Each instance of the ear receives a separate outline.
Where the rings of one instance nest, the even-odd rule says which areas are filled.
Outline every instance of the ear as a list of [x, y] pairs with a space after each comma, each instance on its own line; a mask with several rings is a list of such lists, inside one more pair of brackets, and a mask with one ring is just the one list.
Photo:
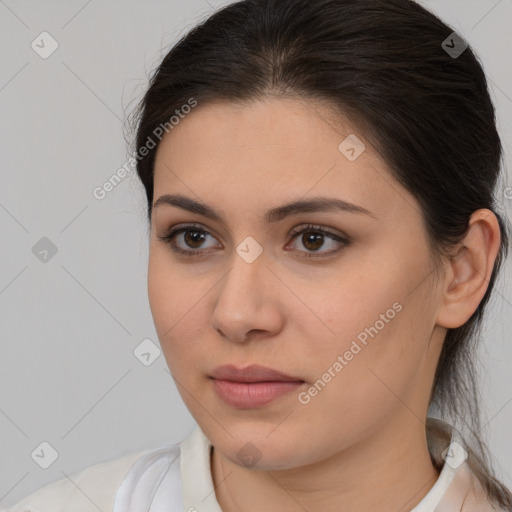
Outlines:
[[457, 247], [457, 253], [452, 256], [447, 264], [441, 302], [436, 322], [440, 326], [447, 328], [457, 328], [464, 324], [471, 316], [477, 308], [487, 289], [496, 258], [500, 245], [501, 237], [499, 225], [495, 214], [487, 209], [479, 209], [473, 213], [470, 219], [467, 234]]

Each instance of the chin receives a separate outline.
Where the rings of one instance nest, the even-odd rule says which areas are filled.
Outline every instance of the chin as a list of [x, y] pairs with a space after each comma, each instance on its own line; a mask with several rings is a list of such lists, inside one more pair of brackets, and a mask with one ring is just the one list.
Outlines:
[[239, 429], [231, 427], [229, 431], [233, 437], [224, 434], [221, 439], [215, 438], [211, 439], [212, 443], [220, 452], [234, 464], [250, 469], [261, 470], [272, 470], [289, 469], [301, 465], [302, 461], [294, 460], [299, 453], [304, 457], [303, 446], [299, 439], [295, 440], [289, 435], [289, 431], [283, 430], [278, 435], [277, 430], [269, 436], [268, 432], [272, 432], [272, 428], [258, 428], [252, 423], [252, 427], [247, 425]]

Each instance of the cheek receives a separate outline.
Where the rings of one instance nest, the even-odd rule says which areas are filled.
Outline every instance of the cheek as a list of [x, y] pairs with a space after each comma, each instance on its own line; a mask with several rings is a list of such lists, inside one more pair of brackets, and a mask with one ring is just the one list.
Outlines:
[[173, 337], [179, 325], [179, 320], [187, 316], [185, 307], [188, 302], [186, 295], [188, 288], [179, 275], [169, 264], [165, 262], [165, 258], [157, 250], [150, 252], [148, 271], [148, 295], [149, 303], [155, 326], [162, 348], [165, 350], [169, 340]]
[[180, 267], [171, 263], [170, 259], [165, 250], [158, 247], [150, 250], [148, 269], [148, 299], [157, 330], [162, 337], [160, 341], [164, 343], [167, 336], [172, 335], [178, 322], [185, 317], [187, 313], [193, 306], [193, 301], [197, 293], [197, 284], [189, 279], [184, 278], [180, 272]]
[[197, 361], [205, 357], [205, 346], [201, 347], [201, 340], [204, 335], [205, 327], [208, 323], [205, 295], [211, 286], [207, 279], [203, 280], [199, 278], [184, 277], [179, 271], [179, 267], [173, 267], [164, 256], [156, 251], [150, 254], [148, 269], [148, 297], [153, 320], [162, 349], [171, 373], [192, 375], [194, 373], [188, 369], [193, 368]]
[[[405, 313], [405, 308], [379, 330], [380, 323], [375, 330], [375, 321], [370, 322], [361, 330], [358, 325], [351, 325], [352, 332], [358, 333], [354, 336], [343, 335], [320, 350], [310, 352], [309, 359], [316, 369], [311, 386], [305, 390], [308, 396], [300, 396], [300, 412], [306, 417], [311, 428], [328, 429], [328, 439], [339, 439], [349, 444], [356, 441], [365, 434], [365, 430], [381, 424], [392, 412], [404, 407], [409, 401], [406, 396], [414, 380], [418, 367], [416, 353], [403, 349], [407, 342], [408, 330], [407, 323], [399, 316]], [[364, 337], [356, 337], [361, 333], [365, 333]], [[344, 327], [340, 321], [340, 330]], [[365, 344], [359, 339], [366, 339]]]
[[307, 307], [299, 304], [294, 314], [294, 322], [298, 322], [307, 333], [309, 339], [315, 338], [323, 341], [310, 344], [316, 350], [323, 347], [341, 351], [348, 350], [353, 339], [359, 338], [362, 342], [371, 335], [367, 332], [377, 323], [379, 337], [385, 336], [396, 317], [401, 314], [397, 312], [403, 299], [405, 286], [395, 268], [384, 272], [382, 268], [382, 263], [374, 264], [370, 261], [361, 261], [359, 266], [351, 266], [347, 264], [344, 268], [330, 274], [328, 279], [323, 277], [315, 282], [294, 283], [294, 291], [298, 297], [302, 298]]
[[[395, 265], [386, 266], [381, 262], [364, 262], [364, 272], [347, 274], [339, 273], [327, 284], [313, 288], [303, 289], [298, 292], [305, 296], [310, 310], [306, 315], [297, 315], [294, 320], [301, 324], [304, 337], [311, 341], [304, 346], [304, 360], [310, 361], [311, 375], [321, 381], [318, 386], [324, 396], [325, 403], [340, 403], [339, 411], [360, 409], [361, 403], [372, 404], [377, 408], [396, 399], [391, 390], [395, 390], [399, 395], [406, 390], [420, 364], [425, 345], [426, 330], [417, 328], [414, 318], [422, 312], [421, 303], [422, 298], [408, 295], [413, 278]], [[328, 383], [322, 388], [324, 381]]]
[[160, 264], [160, 258], [152, 251], [150, 254], [148, 269], [148, 295], [149, 303], [155, 326], [161, 343], [165, 338], [164, 333], [172, 327], [172, 318], [169, 317], [169, 312], [175, 311], [172, 301], [176, 301], [176, 295], [175, 291], [179, 284], [172, 279], [173, 276], [164, 265]]

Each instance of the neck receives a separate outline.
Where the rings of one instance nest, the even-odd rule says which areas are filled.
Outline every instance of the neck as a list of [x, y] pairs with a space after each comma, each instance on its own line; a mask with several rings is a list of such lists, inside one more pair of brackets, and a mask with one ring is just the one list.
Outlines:
[[418, 504], [433, 486], [439, 475], [432, 463], [426, 441], [425, 428], [414, 415], [409, 415], [408, 424], [404, 425], [404, 418], [400, 418], [400, 428], [389, 423], [366, 437], [361, 442], [316, 463], [301, 467], [284, 470], [261, 471], [238, 466], [214, 449], [211, 460], [211, 469], [217, 500], [224, 512], [254, 512], [262, 510], [279, 510], [285, 512], [309, 511], [338, 512], [342, 510], [357, 512], [376, 510], [383, 512], [407, 512]]

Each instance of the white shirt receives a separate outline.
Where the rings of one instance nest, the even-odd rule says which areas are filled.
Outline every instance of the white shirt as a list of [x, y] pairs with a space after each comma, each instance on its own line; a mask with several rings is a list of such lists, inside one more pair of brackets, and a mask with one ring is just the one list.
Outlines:
[[[86, 512], [192, 512], [222, 512], [215, 495], [210, 468], [210, 458], [212, 445], [198, 425], [188, 438], [180, 443], [134, 453], [92, 466], [72, 475], [42, 487], [9, 509], [0, 512], [54, 512], [59, 511]], [[444, 449], [447, 443], [441, 438], [429, 439], [429, 448], [436, 461], [443, 454], [444, 464], [437, 480], [430, 490], [411, 512], [484, 512], [496, 510], [485, 500], [469, 502], [466, 496], [472, 485], [477, 495], [482, 496], [482, 488], [472, 473], [465, 458], [464, 445], [457, 431], [453, 428], [448, 450]]]

